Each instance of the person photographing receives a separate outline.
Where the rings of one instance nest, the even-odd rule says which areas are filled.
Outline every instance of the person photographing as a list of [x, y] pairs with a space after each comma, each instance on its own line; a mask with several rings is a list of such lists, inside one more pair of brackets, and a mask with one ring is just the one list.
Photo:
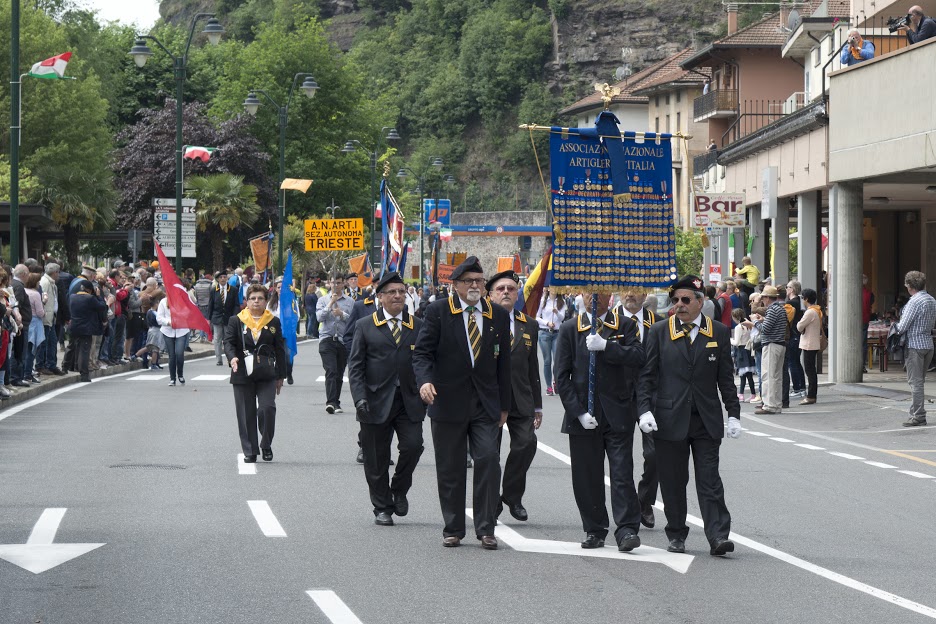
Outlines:
[[850, 29], [848, 33], [846, 44], [842, 49], [840, 59], [842, 65], [847, 66], [854, 65], [873, 58], [875, 51], [874, 44], [870, 41], [863, 39], [857, 29]]

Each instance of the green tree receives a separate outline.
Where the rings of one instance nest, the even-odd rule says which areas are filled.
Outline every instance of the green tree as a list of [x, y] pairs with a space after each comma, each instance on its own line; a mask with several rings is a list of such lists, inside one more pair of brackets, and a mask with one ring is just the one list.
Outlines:
[[261, 209], [257, 202], [257, 189], [254, 185], [244, 184], [242, 176], [223, 173], [214, 175], [189, 177], [187, 196], [197, 200], [196, 219], [198, 229], [203, 232], [207, 232], [211, 242], [213, 266], [217, 269], [224, 266], [224, 239], [228, 233], [239, 228], [251, 226], [260, 214]]
[[698, 230], [690, 230], [686, 231], [680, 228], [676, 228], [676, 244], [677, 272], [680, 277], [689, 274], [698, 274], [703, 265], [703, 250], [701, 234]]
[[50, 166], [37, 170], [37, 176], [42, 187], [38, 194], [38, 200], [50, 209], [52, 218], [63, 230], [66, 258], [69, 266], [74, 267], [78, 262], [80, 233], [108, 227], [114, 221], [115, 197], [110, 172], [104, 169], [96, 171], [85, 170], [78, 166]]

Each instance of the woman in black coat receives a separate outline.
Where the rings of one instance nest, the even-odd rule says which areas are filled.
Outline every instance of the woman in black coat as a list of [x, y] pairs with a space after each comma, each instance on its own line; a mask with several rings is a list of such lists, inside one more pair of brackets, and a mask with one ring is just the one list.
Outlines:
[[[274, 434], [276, 409], [275, 396], [279, 394], [287, 374], [287, 353], [280, 321], [266, 309], [269, 296], [267, 289], [260, 284], [252, 284], [247, 290], [245, 298], [246, 308], [238, 314], [230, 318], [226, 327], [223, 341], [225, 354], [232, 371], [230, 382], [233, 387], [239, 432], [245, 463], [255, 463], [259, 448], [264, 461], [273, 461], [271, 445]], [[245, 355], [275, 356], [275, 369], [268, 378], [257, 378], [261, 370], [255, 365], [253, 376], [248, 377], [244, 364]], [[261, 437], [258, 445], [258, 426]]]

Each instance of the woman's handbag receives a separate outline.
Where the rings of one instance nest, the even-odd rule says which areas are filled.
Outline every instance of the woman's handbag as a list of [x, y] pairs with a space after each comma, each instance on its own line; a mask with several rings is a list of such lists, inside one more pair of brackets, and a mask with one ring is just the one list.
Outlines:
[[275, 351], [271, 345], [264, 344], [256, 347], [253, 353], [248, 352], [245, 346], [244, 335], [248, 329], [242, 324], [243, 328], [241, 332], [242, 350], [245, 355], [243, 364], [247, 377], [254, 381], [261, 381], [272, 380], [276, 378], [277, 374]]

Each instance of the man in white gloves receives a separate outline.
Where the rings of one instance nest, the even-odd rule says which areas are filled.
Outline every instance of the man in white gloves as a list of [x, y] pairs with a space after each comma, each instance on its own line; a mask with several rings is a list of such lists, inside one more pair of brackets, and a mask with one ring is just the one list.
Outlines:
[[[608, 457], [611, 486], [611, 504], [615, 525], [615, 537], [619, 551], [628, 552], [639, 546], [640, 506], [633, 480], [633, 438], [637, 412], [634, 392], [645, 358], [636, 323], [608, 309], [610, 295], [598, 295], [597, 330], [592, 335], [591, 298], [589, 293], [584, 298], [588, 311], [566, 321], [560, 326], [555, 364], [556, 389], [565, 410], [562, 431], [569, 434], [570, 453], [574, 496], [581, 516], [586, 538], [580, 545], [584, 548], [602, 548], [609, 529], [609, 518], [605, 502], [604, 457]], [[595, 353], [594, 414], [588, 411], [589, 353]]]
[[740, 434], [740, 405], [734, 384], [729, 328], [701, 314], [704, 297], [704, 284], [700, 278], [690, 275], [677, 282], [669, 291], [676, 312], [668, 321], [655, 324], [650, 328], [646, 342], [647, 360], [638, 384], [639, 426], [643, 432], [654, 431], [657, 463], [667, 523], [665, 528], [671, 552], [685, 552], [687, 503], [686, 492], [690, 451], [694, 461], [696, 487], [706, 536], [709, 542], [711, 555], [722, 556], [734, 550], [734, 544], [728, 539], [730, 532], [730, 515], [725, 503], [723, 486], [718, 470], [720, 445], [725, 431], [719, 396], [728, 414], [728, 436], [736, 439]]

